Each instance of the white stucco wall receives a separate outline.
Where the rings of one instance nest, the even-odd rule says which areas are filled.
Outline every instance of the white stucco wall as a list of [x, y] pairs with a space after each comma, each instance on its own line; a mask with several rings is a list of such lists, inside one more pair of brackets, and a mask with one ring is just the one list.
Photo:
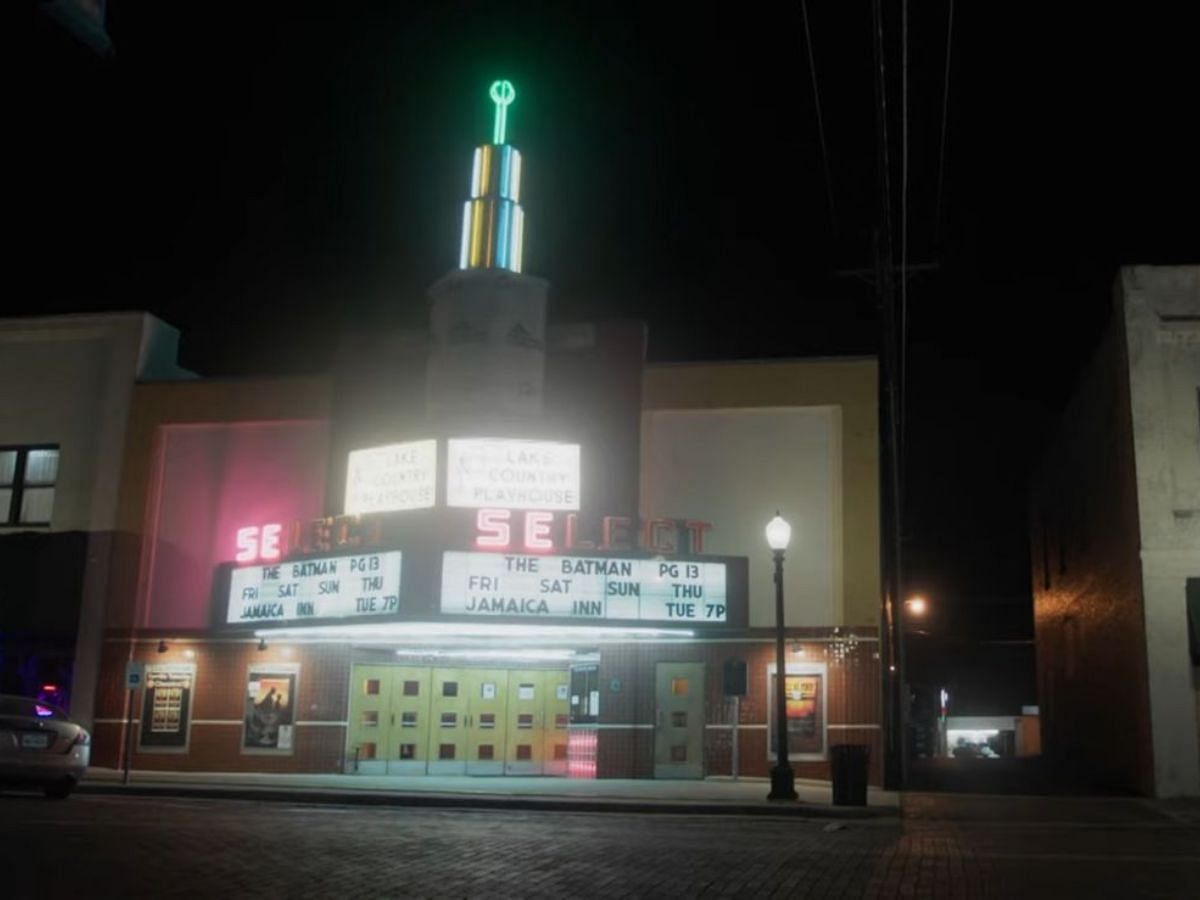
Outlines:
[[794, 529], [785, 564], [785, 621], [788, 626], [828, 627], [842, 622], [841, 418], [838, 406], [648, 411], [643, 415], [641, 515], [699, 519], [713, 523], [704, 548], [710, 553], [749, 558], [749, 625], [772, 628], [775, 623], [772, 556], [765, 540], [764, 527], [778, 508]]
[[1156, 793], [1160, 796], [1200, 795], [1200, 753], [1196, 687], [1187, 643], [1186, 578], [1200, 576], [1200, 266], [1157, 267], [1141, 266], [1122, 269], [1118, 286], [1123, 302], [1128, 351], [1141, 550], [1146, 637]]

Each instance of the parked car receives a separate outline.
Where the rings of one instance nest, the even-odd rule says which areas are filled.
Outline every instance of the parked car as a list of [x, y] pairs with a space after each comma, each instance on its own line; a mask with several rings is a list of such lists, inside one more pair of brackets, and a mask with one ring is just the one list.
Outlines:
[[90, 735], [84, 728], [72, 722], [63, 710], [48, 702], [18, 696], [0, 695], [0, 783], [6, 786], [41, 787], [49, 798], [66, 798], [79, 782], [87, 768], [90, 756]]

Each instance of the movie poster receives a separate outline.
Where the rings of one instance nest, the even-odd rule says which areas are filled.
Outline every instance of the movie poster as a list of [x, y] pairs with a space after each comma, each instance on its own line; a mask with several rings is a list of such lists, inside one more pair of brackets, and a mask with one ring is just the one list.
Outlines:
[[[823, 675], [819, 673], [788, 673], [785, 677], [785, 698], [789, 758], [824, 754], [823, 687]], [[769, 678], [769, 756], [774, 759], [775, 739], [775, 677], [773, 666]]]
[[192, 694], [195, 678], [195, 664], [146, 664], [145, 669], [139, 743], [139, 750], [186, 750], [188, 743]]
[[243, 752], [265, 752], [289, 754], [293, 752], [296, 704], [299, 668], [296, 664], [253, 665], [249, 668], [245, 702]]

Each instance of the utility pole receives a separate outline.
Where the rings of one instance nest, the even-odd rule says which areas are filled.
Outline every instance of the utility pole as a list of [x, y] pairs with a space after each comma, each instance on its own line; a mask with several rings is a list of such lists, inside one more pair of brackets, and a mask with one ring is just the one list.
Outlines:
[[879, 373], [881, 454], [881, 503], [883, 538], [881, 551], [882, 597], [881, 623], [885, 638], [880, 641], [885, 735], [884, 784], [887, 789], [899, 789], [903, 783], [904, 736], [903, 732], [904, 708], [902, 701], [903, 643], [900, 589], [902, 565], [901, 530], [902, 512], [901, 469], [899, 454], [898, 338], [897, 333], [888, 148], [885, 61], [882, 0], [873, 0], [872, 11], [876, 109], [877, 173], [880, 218], [874, 241], [875, 284], [881, 324], [881, 347]]

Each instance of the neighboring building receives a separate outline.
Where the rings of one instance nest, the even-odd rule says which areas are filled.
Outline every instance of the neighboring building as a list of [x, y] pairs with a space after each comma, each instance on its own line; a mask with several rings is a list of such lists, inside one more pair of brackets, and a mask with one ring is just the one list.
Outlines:
[[1086, 786], [1160, 796], [1200, 795], [1200, 530], [1200, 266], [1162, 267], [1123, 268], [1117, 281], [1114, 317], [1070, 404], [1036, 482], [1031, 507], [1031, 538], [1043, 752], [1063, 780], [1082, 780]]
[[[872, 748], [872, 782], [881, 780], [877, 368], [872, 358], [646, 366], [646, 329], [636, 321], [547, 326], [545, 282], [521, 273], [520, 156], [504, 139], [501, 117], [495, 143], [478, 148], [464, 218], [460, 267], [432, 287], [431, 333], [356, 335], [327, 376], [138, 385], [135, 389], [116, 522], [133, 537], [114, 555], [92, 762], [118, 767], [132, 714], [134, 769], [695, 778], [768, 773], [774, 626], [772, 564], [763, 529], [778, 508], [795, 526], [786, 566], [789, 737], [799, 777], [828, 777], [830, 745], [863, 742]], [[124, 675], [129, 662], [145, 664], [144, 681], [129, 709]]]
[[0, 589], [0, 691], [45, 697], [69, 706], [76, 719], [89, 723], [98, 664], [103, 613], [131, 394], [135, 381], [189, 377], [176, 365], [177, 331], [145, 313], [120, 313], [0, 320], [0, 558], [6, 577]]

